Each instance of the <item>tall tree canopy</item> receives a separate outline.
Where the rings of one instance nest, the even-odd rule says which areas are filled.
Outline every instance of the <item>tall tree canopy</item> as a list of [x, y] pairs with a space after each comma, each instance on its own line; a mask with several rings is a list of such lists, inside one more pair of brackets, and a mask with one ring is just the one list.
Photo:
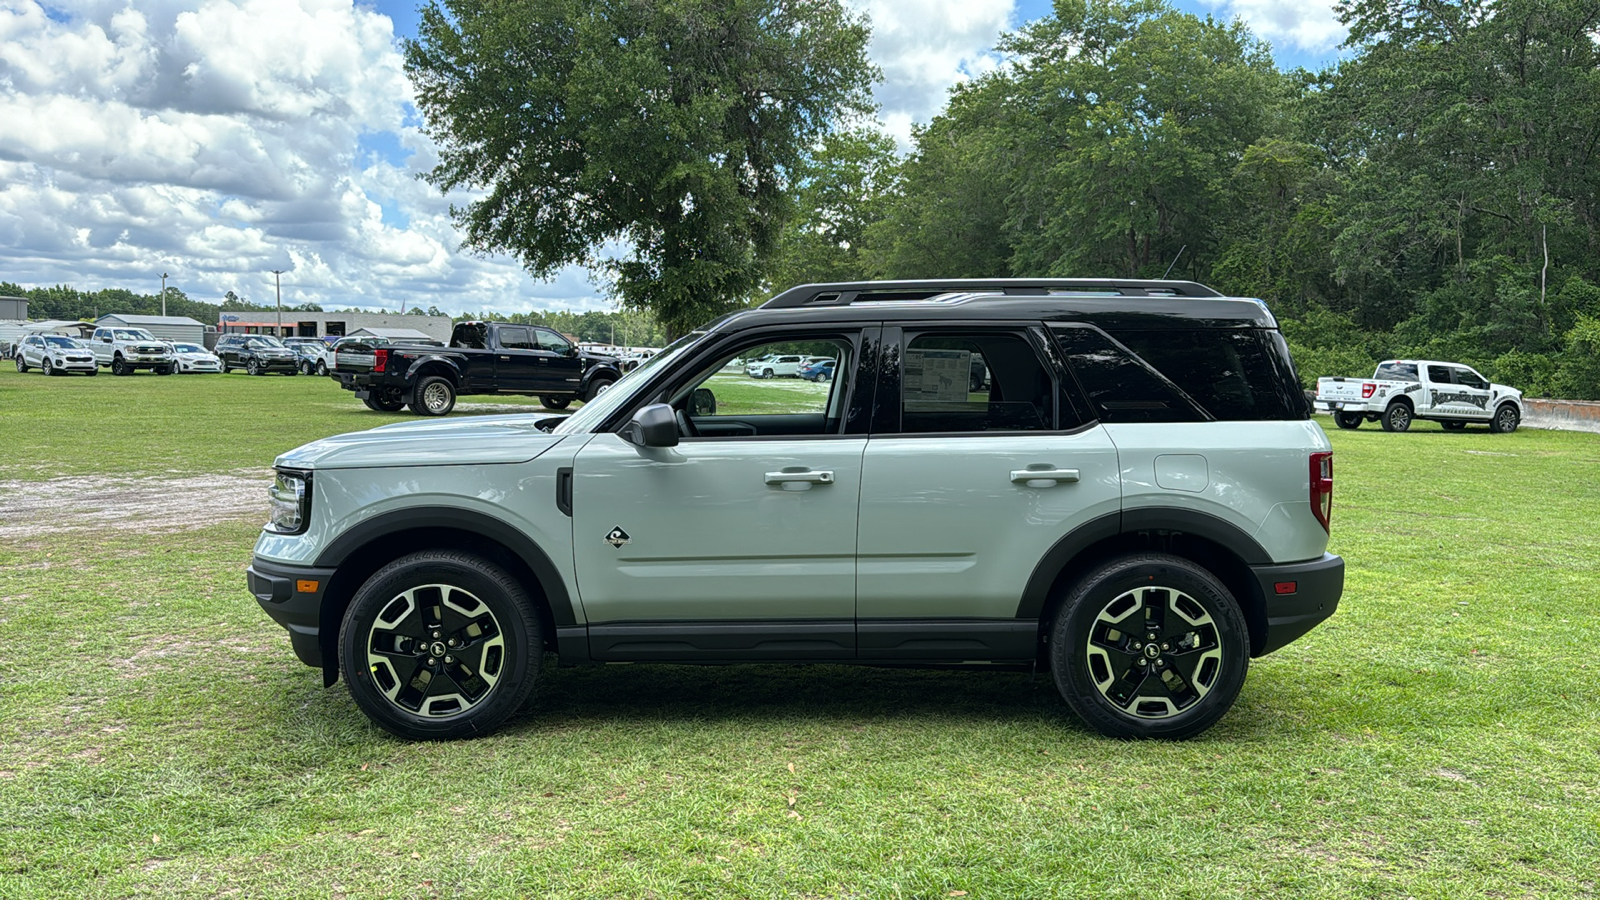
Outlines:
[[788, 184], [809, 148], [844, 122], [871, 111], [870, 87], [877, 74], [867, 59], [868, 24], [836, 0], [435, 0], [423, 9], [417, 39], [406, 44], [406, 60], [430, 134], [441, 146], [439, 162], [426, 177], [443, 191], [468, 187], [484, 195], [455, 213], [470, 248], [515, 254], [539, 278], [573, 262], [607, 272], [627, 305], [652, 310], [670, 330], [683, 331], [755, 294], [790, 210]]

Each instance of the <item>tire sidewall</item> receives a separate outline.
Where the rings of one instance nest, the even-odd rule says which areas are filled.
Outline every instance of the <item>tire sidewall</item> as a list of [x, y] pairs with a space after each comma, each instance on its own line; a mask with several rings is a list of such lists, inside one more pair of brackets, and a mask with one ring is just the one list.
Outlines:
[[[1065, 596], [1050, 632], [1050, 662], [1056, 685], [1070, 706], [1094, 729], [1111, 738], [1189, 738], [1209, 728], [1232, 707], [1248, 675], [1250, 642], [1248, 628], [1236, 601], [1219, 580], [1197, 565], [1177, 556], [1150, 553], [1127, 556], [1107, 563], [1079, 580]], [[1139, 719], [1121, 710], [1101, 694], [1088, 670], [1088, 656], [1083, 648], [1092, 625], [1106, 605], [1127, 591], [1148, 586], [1172, 587], [1188, 595], [1202, 605], [1213, 620], [1224, 651], [1221, 670], [1209, 693], [1186, 709], [1165, 719]]]
[[1384, 430], [1392, 432], [1403, 432], [1409, 429], [1413, 416], [1411, 410], [1403, 403], [1395, 403], [1386, 409], [1382, 418], [1382, 423]]
[[[443, 416], [448, 414], [452, 411], [456, 401], [456, 393], [454, 387], [449, 380], [441, 376], [431, 375], [420, 379], [414, 387], [411, 403], [412, 410], [421, 415], [430, 416]], [[444, 404], [443, 409], [435, 410], [428, 407], [424, 399], [428, 388], [436, 383], [443, 384], [449, 393], [448, 402]]]
[[[1513, 404], [1502, 404], [1496, 411], [1491, 422], [1491, 432], [1499, 434], [1515, 433], [1520, 424], [1520, 413]], [[1510, 425], [1502, 425], [1502, 414], [1510, 410]]]
[[[540, 621], [530, 596], [510, 575], [486, 560], [471, 554], [449, 551], [425, 551], [400, 558], [377, 571], [357, 592], [343, 616], [339, 636], [340, 663], [353, 700], [377, 724], [395, 735], [410, 739], [453, 739], [487, 735], [521, 707], [532, 690], [542, 656], [543, 641]], [[374, 681], [365, 656], [366, 638], [376, 617], [395, 595], [426, 583], [459, 586], [486, 604], [499, 622], [505, 641], [505, 661], [499, 679], [488, 697], [463, 712], [447, 717], [429, 717], [413, 714], [393, 704]]]

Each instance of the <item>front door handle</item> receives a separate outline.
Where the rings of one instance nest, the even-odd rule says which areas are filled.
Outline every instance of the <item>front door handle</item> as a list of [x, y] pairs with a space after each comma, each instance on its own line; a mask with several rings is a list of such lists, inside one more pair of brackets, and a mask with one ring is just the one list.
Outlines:
[[1035, 469], [1013, 470], [1010, 474], [1010, 479], [1013, 483], [1026, 484], [1036, 481], [1054, 483], [1075, 483], [1080, 481], [1080, 471], [1076, 469], [1066, 469], [1053, 468], [1049, 469]]
[[821, 471], [789, 471], [769, 472], [765, 474], [764, 482], [768, 485], [775, 485], [789, 483], [824, 484], [834, 484], [834, 472], [830, 470]]

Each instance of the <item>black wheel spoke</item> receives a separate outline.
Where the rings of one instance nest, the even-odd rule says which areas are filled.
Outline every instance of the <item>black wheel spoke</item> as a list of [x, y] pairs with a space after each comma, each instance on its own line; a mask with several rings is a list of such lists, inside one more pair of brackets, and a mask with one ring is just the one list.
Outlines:
[[506, 648], [501, 627], [491, 608], [470, 592], [452, 585], [420, 585], [396, 596], [380, 609], [368, 632], [366, 659], [376, 684], [391, 703], [407, 712], [429, 717], [451, 717], [468, 711], [492, 693], [506, 662]]
[[1126, 708], [1138, 697], [1142, 695], [1148, 680], [1148, 670], [1136, 661], [1123, 668], [1115, 680], [1105, 691], [1106, 696], [1119, 706]]
[[1141, 594], [1143, 620], [1146, 636], [1154, 635], [1158, 638], [1163, 635], [1168, 615], [1168, 606], [1171, 600], [1170, 592], [1162, 589], [1146, 589]]

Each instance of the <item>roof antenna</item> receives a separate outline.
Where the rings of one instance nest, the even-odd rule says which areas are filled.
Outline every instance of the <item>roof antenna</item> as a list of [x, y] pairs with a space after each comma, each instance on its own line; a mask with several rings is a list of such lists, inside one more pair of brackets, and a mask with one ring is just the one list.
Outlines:
[[1166, 280], [1178, 260], [1186, 249], [1188, 245], [1184, 244], [1180, 249], [1162, 276], [1162, 280]]

